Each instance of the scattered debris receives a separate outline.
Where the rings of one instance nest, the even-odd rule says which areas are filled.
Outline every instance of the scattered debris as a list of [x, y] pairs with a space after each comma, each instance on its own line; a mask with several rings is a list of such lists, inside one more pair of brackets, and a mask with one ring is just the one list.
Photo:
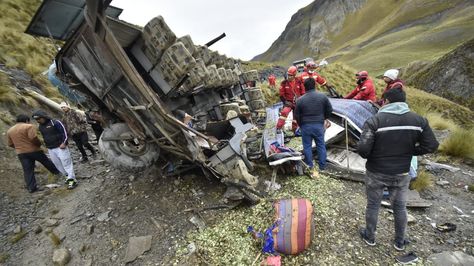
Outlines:
[[425, 168], [429, 171], [434, 172], [436, 172], [442, 170], [446, 170], [451, 172], [455, 172], [460, 171], [460, 168], [459, 168], [444, 164], [432, 162], [427, 160]]
[[109, 215], [111, 211], [109, 210], [105, 212], [104, 212], [97, 216], [97, 220], [100, 222], [107, 221], [110, 219]]
[[53, 264], [58, 266], [62, 266], [67, 264], [70, 261], [71, 257], [69, 250], [65, 249], [67, 248], [62, 248], [54, 251], [53, 256]]
[[88, 225], [87, 225], [86, 229], [86, 233], [89, 235], [91, 235], [94, 231], [94, 225], [92, 224]]
[[50, 227], [54, 227], [58, 225], [59, 225], [59, 221], [55, 219], [51, 218], [47, 218], [45, 221], [46, 226]]
[[82, 217], [77, 217], [73, 219], [70, 223], [72, 225], [82, 220], [84, 218]]
[[48, 184], [44, 186], [48, 188], [50, 189], [52, 189], [56, 188], [61, 187], [61, 185], [54, 183], [50, 184]]
[[466, 214], [459, 208], [453, 205], [453, 207], [461, 216], [462, 217], [470, 217], [470, 216]]
[[455, 265], [474, 265], [474, 257], [460, 251], [445, 251], [445, 252], [434, 254], [430, 256], [429, 256], [427, 260], [433, 264], [434, 266]]
[[152, 237], [151, 235], [146, 235], [148, 236], [134, 237], [130, 237], [126, 252], [124, 261], [126, 263], [134, 261], [137, 257], [141, 255], [145, 252], [149, 250], [150, 250]]
[[136, 178], [134, 175], [130, 175], [132, 176], [129, 176], [129, 178], [127, 178], [131, 181], [129, 182], [134, 182]]
[[199, 230], [203, 230], [206, 226], [203, 220], [196, 216], [192, 216], [189, 220], [190, 222], [196, 226]]
[[268, 191], [277, 191], [281, 189], [281, 185], [277, 183], [276, 182], [272, 184], [272, 182], [267, 180], [265, 181], [264, 182], [265, 186], [265, 190]]
[[17, 225], [13, 231], [14, 234], [19, 234], [22, 230], [22, 229], [21, 225]]
[[38, 234], [42, 232], [42, 227], [39, 225], [38, 225], [34, 227], [33, 232], [36, 234]]
[[440, 186], [444, 187], [450, 184], [449, 181], [443, 180], [438, 180], [440, 181], [436, 181], [436, 184]]
[[195, 253], [197, 249], [195, 243], [193, 242], [194, 243], [190, 243], [187, 247], [188, 252], [187, 255], [190, 256]]
[[455, 224], [451, 223], [447, 222], [449, 223], [437, 224], [436, 224], [435, 228], [442, 232], [448, 232], [455, 231], [457, 227]]

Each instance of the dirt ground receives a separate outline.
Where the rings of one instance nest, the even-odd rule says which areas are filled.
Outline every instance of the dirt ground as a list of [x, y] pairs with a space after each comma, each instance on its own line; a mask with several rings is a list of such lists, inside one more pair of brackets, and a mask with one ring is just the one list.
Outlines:
[[[241, 207], [236, 210], [217, 210], [194, 213], [186, 209], [217, 204], [221, 199], [226, 188], [219, 181], [209, 180], [197, 173], [191, 173], [184, 176], [163, 178], [158, 167], [143, 173], [130, 173], [111, 169], [105, 162], [92, 162], [80, 164], [78, 150], [72, 149], [79, 186], [70, 191], [62, 187], [29, 194], [24, 187], [21, 166], [12, 151], [3, 147], [0, 172], [0, 265], [52, 265], [53, 251], [58, 248], [68, 248], [71, 254], [71, 265], [123, 265], [129, 238], [135, 236], [152, 236], [151, 248], [129, 265], [214, 264], [203, 255], [192, 260], [176, 252], [190, 244], [189, 234], [197, 232], [197, 227], [189, 220], [194, 216], [203, 221], [210, 230], [219, 227], [226, 216], [250, 207]], [[360, 239], [357, 233], [358, 227], [364, 224], [365, 189], [363, 184], [326, 177], [319, 180], [311, 180], [306, 177], [298, 177], [308, 184], [328, 183], [335, 191], [320, 192], [332, 209], [326, 217], [315, 217], [316, 231], [311, 248], [298, 256], [285, 256], [283, 262], [287, 265], [337, 265], [358, 264], [383, 265], [395, 263], [395, 256], [400, 255], [392, 248], [393, 226], [392, 216], [386, 208], [381, 208], [376, 247], [367, 247]], [[408, 249], [415, 251], [422, 260], [434, 253], [459, 250], [474, 256], [474, 193], [466, 190], [464, 186], [473, 183], [474, 168], [459, 164], [461, 170], [453, 173], [444, 170], [435, 173], [436, 181], [440, 179], [450, 182], [445, 186], [434, 185], [421, 193], [422, 197], [432, 202], [433, 206], [426, 209], [409, 209], [409, 213], [415, 217], [416, 222], [409, 225], [408, 234], [412, 242]], [[455, 232], [439, 232], [430, 225], [434, 222], [439, 223], [450, 222], [458, 225]], [[277, 181], [283, 185], [282, 189], [291, 190], [288, 181], [295, 177], [279, 177]], [[37, 174], [40, 184], [48, 184], [48, 176], [44, 169]], [[257, 253], [245, 255], [253, 261]], [[251, 237], [242, 232], [241, 238]], [[205, 247], [198, 247], [197, 255]], [[255, 245], [254, 250], [258, 252], [259, 247]]]

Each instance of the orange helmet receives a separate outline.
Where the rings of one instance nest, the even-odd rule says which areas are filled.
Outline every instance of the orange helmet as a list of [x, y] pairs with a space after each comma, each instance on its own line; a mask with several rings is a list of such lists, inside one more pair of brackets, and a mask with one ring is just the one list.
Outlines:
[[363, 79], [368, 77], [368, 72], [366, 71], [361, 71], [357, 73], [356, 74], [357, 78], [359, 79]]
[[288, 68], [287, 74], [291, 76], [296, 76], [297, 72], [297, 68], [296, 66], [292, 66]]

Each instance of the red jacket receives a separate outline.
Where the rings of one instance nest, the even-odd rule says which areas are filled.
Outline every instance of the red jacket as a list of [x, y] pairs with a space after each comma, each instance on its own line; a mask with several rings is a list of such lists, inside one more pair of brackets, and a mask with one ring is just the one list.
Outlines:
[[270, 75], [268, 78], [269, 84], [271, 86], [275, 86], [276, 84], [275, 85], [276, 77], [274, 75]]
[[305, 94], [305, 90], [302, 79], [296, 78], [291, 82], [285, 79], [281, 84], [279, 89], [280, 99], [283, 101], [288, 101], [294, 104], [295, 104], [296, 99], [304, 94]]
[[383, 99], [384, 95], [388, 90], [396, 88], [404, 89], [404, 84], [402, 80], [398, 79], [397, 79], [387, 84], [387, 85], [382, 94], [382, 99], [379, 99], [377, 102], [377, 104], [382, 105], [383, 103]]
[[375, 102], [376, 100], [376, 91], [374, 86], [372, 80], [367, 78], [363, 83], [357, 85], [353, 91], [344, 97], [344, 99], [365, 100], [365, 101], [370, 100]]
[[321, 86], [326, 84], [326, 80], [317, 73], [315, 72], [310, 73], [306, 71], [302, 73], [300, 77], [304, 83], [304, 80], [311, 77], [312, 78], [314, 78], [317, 84], [321, 85]]

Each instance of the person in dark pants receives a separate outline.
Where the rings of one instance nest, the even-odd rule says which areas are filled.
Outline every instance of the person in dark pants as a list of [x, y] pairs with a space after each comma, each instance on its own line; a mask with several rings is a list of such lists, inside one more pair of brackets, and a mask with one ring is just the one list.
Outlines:
[[98, 111], [97, 111], [90, 110], [85, 112], [86, 118], [87, 123], [91, 125], [91, 127], [93, 130], [96, 137], [96, 142], [98, 142], [101, 135], [103, 131], [103, 128], [101, 124], [101, 120], [100, 115]]
[[312, 170], [313, 166], [312, 141], [315, 140], [318, 155], [319, 171], [325, 170], [326, 164], [326, 148], [324, 138], [325, 129], [331, 124], [326, 120], [332, 114], [332, 106], [327, 97], [323, 93], [315, 91], [315, 81], [313, 78], [309, 78], [304, 81], [304, 86], [306, 90], [306, 94], [297, 99], [294, 113], [295, 119], [300, 126], [302, 133], [303, 151], [306, 163]]
[[89, 142], [87, 131], [87, 124], [85, 118], [76, 111], [71, 109], [67, 103], [63, 102], [60, 105], [60, 106], [64, 113], [62, 120], [65, 124], [68, 132], [78, 148], [82, 156], [80, 162], [88, 162], [88, 157], [84, 147], [91, 151], [92, 157], [96, 157], [96, 151]]
[[29, 192], [32, 193], [38, 190], [37, 184], [34, 171], [36, 160], [44, 166], [53, 174], [59, 176], [61, 173], [55, 166], [51, 160], [47, 157], [41, 149], [41, 143], [37, 136], [37, 129], [34, 125], [30, 124], [30, 118], [26, 115], [22, 114], [16, 117], [16, 125], [15, 125], [7, 131], [8, 146], [15, 148], [15, 150], [21, 163], [23, 169], [25, 182]]
[[404, 250], [408, 242], [405, 236], [407, 224], [406, 201], [410, 178], [409, 174], [411, 160], [413, 156], [435, 152], [439, 144], [434, 135], [426, 119], [410, 111], [409, 106], [405, 103], [406, 95], [402, 88], [389, 89], [384, 94], [384, 104], [377, 114], [365, 122], [357, 150], [362, 157], [367, 159], [366, 166], [366, 192], [367, 196], [366, 217], [366, 227], [360, 229], [359, 233], [363, 240], [370, 246], [374, 246], [379, 209], [383, 195], [384, 188], [388, 187], [395, 219], [395, 237], [394, 248], [399, 251]]

